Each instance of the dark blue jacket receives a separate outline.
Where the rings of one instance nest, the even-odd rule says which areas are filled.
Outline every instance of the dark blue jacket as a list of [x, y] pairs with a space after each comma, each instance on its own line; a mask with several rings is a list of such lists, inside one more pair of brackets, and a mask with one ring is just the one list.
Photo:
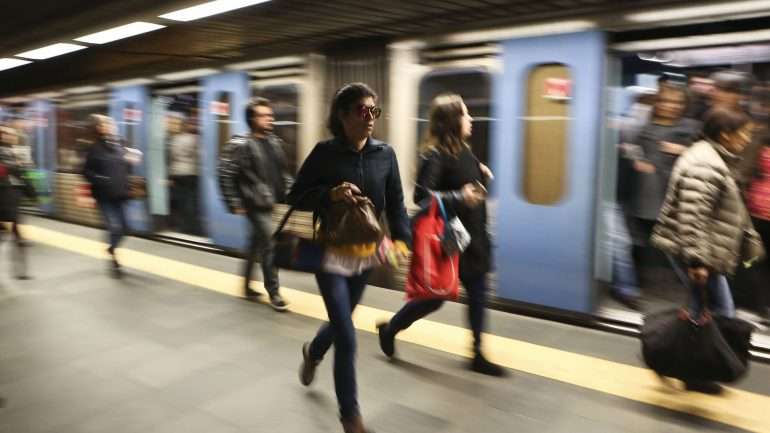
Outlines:
[[91, 185], [93, 197], [97, 200], [123, 200], [129, 198], [129, 185], [130, 165], [125, 158], [126, 150], [119, 142], [100, 140], [91, 147], [87, 155], [83, 173]]
[[[385, 210], [392, 238], [410, 243], [411, 232], [405, 206], [398, 164], [394, 150], [386, 143], [370, 138], [361, 152], [357, 152], [341, 139], [335, 138], [317, 144], [301, 167], [288, 197], [288, 202], [301, 210], [313, 211], [323, 215], [323, 211], [330, 203], [329, 193], [331, 189], [344, 182], [354, 183], [373, 202], [378, 218]], [[311, 191], [303, 197], [304, 192]]]

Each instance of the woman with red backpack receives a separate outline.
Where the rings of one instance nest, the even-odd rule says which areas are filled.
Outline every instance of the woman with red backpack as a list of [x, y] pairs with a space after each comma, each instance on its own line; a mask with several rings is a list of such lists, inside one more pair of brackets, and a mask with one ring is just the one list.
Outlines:
[[[505, 376], [505, 370], [487, 360], [481, 352], [481, 336], [484, 325], [487, 291], [486, 274], [491, 270], [491, 254], [490, 239], [487, 230], [486, 189], [485, 184], [493, 178], [491, 171], [476, 158], [467, 142], [472, 130], [472, 119], [462, 98], [454, 93], [436, 96], [431, 104], [429, 130], [420, 164], [414, 198], [418, 204], [432, 195], [441, 200], [444, 206], [452, 208], [470, 235], [471, 241], [460, 257], [459, 274], [468, 296], [469, 319], [474, 339], [474, 358], [469, 366], [471, 370], [493, 376]], [[394, 341], [397, 333], [407, 328], [416, 321], [439, 309], [444, 302], [443, 298], [430, 299], [412, 299], [389, 322], [378, 325], [381, 350], [391, 358], [395, 353]]]

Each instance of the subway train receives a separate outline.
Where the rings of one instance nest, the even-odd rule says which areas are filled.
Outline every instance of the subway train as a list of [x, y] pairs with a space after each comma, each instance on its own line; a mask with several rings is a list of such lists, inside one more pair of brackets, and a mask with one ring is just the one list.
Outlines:
[[[636, 86], [655, 88], [655, 77], [663, 72], [686, 73], [736, 65], [765, 79], [770, 51], [742, 50], [742, 46], [756, 43], [745, 40], [715, 60], [715, 48], [689, 46], [685, 37], [678, 45], [637, 32], [630, 36], [603, 29], [588, 21], [573, 21], [389, 41], [371, 40], [342, 44], [319, 53], [294, 54], [110, 83], [97, 83], [29, 97], [21, 96], [0, 101], [2, 122], [15, 124], [30, 147], [30, 156], [50, 191], [50, 199], [39, 202], [39, 213], [80, 224], [102, 224], [80, 171], [86, 146], [85, 125], [91, 113], [107, 113], [118, 121], [120, 133], [128, 145], [143, 151], [144, 159], [135, 171], [146, 179], [147, 197], [131, 201], [127, 214], [131, 228], [140, 234], [203, 248], [237, 251], [246, 245], [247, 224], [243, 217], [227, 213], [218, 185], [216, 167], [220, 150], [230, 136], [247, 132], [243, 107], [250, 97], [263, 96], [271, 100], [276, 114], [275, 132], [284, 140], [292, 171], [298, 168], [315, 143], [327, 136], [324, 125], [332, 92], [347, 81], [365, 81], [378, 92], [384, 112], [374, 134], [396, 148], [408, 205], [415, 185], [420, 140], [427, 124], [427, 111], [432, 98], [443, 91], [462, 94], [474, 119], [473, 150], [496, 174], [489, 201], [496, 267], [492, 280], [498, 305], [585, 319], [599, 316], [617, 326], [638, 324], [641, 316], [611, 303], [604, 294], [612, 274], [607, 222], [602, 215], [615, 205], [617, 123], [633, 102]], [[183, 189], [168, 168], [177, 142], [196, 142], [193, 190]], [[310, 217], [300, 214], [291, 223], [309, 231]], [[385, 275], [382, 284], [398, 288], [402, 277]], [[286, 209], [278, 206], [275, 219]]]

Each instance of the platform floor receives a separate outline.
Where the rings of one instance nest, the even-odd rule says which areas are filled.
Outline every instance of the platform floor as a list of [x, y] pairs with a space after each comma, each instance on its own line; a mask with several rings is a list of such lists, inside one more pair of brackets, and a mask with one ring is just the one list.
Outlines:
[[[128, 238], [119, 253], [127, 269], [126, 278], [116, 281], [107, 274], [102, 231], [30, 216], [22, 232], [32, 242], [28, 250], [32, 281], [11, 280], [7, 240], [0, 249], [0, 379], [0, 433], [22, 433], [319, 432], [339, 432], [331, 373], [331, 353], [320, 367], [316, 383], [305, 389], [297, 380], [301, 343], [311, 338], [326, 316], [312, 276], [285, 272], [281, 274], [285, 297], [292, 302], [290, 313], [278, 314], [265, 305], [238, 298], [240, 260], [136, 238]], [[500, 312], [491, 312], [485, 346], [489, 356], [509, 369], [509, 378], [489, 378], [466, 370], [469, 341], [464, 306], [452, 303], [401, 335], [397, 361], [388, 361], [379, 351], [373, 324], [401, 307], [402, 293], [369, 286], [355, 318], [359, 334], [358, 374], [361, 409], [369, 425], [378, 433], [499, 432], [535, 433], [698, 432], [770, 432], [770, 365], [754, 364], [748, 377], [718, 397], [695, 394], [659, 382], [640, 362], [638, 339]]]

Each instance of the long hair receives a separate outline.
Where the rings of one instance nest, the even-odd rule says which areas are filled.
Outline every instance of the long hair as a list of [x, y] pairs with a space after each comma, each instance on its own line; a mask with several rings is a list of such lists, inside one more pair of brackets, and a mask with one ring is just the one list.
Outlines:
[[456, 157], [468, 145], [464, 140], [462, 134], [462, 118], [464, 114], [463, 109], [464, 102], [462, 98], [456, 94], [449, 93], [439, 95], [433, 99], [429, 115], [429, 125], [428, 132], [425, 137], [422, 144], [423, 152], [427, 152], [436, 150]]
[[344, 127], [341, 119], [342, 115], [349, 113], [355, 103], [359, 102], [362, 98], [371, 97], [377, 101], [377, 94], [366, 84], [359, 82], [346, 84], [338, 90], [333, 98], [327, 122], [327, 127], [334, 137], [341, 138], [345, 137]]

